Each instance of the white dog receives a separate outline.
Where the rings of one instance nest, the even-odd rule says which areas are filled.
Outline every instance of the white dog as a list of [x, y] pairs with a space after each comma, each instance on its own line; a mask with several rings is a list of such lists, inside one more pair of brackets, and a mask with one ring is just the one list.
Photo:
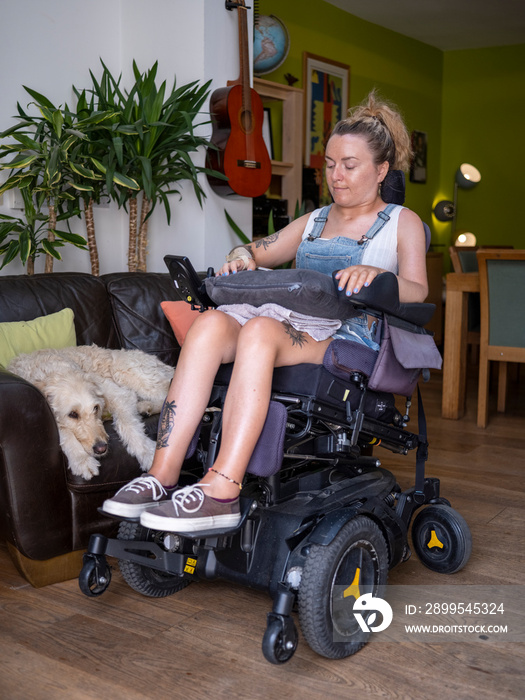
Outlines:
[[144, 472], [151, 467], [156, 443], [146, 436], [140, 414], [153, 414], [161, 411], [174, 370], [153, 356], [138, 350], [110, 350], [93, 345], [43, 350], [18, 356], [10, 364], [8, 369], [35, 385], [43, 393], [53, 412], [58, 426], [61, 446], [73, 474], [79, 475], [88, 480], [99, 473], [99, 458], [108, 452], [108, 438], [101, 419], [106, 413], [111, 415], [118, 435], [129, 453], [137, 458]]

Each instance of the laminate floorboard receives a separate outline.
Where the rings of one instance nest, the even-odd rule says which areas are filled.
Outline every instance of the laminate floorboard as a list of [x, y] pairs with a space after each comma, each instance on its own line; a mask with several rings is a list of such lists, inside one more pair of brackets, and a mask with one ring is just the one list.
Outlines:
[[[358, 654], [338, 662], [315, 655], [300, 635], [299, 648], [290, 663], [275, 667], [264, 660], [260, 647], [271, 602], [267, 594], [222, 581], [196, 583], [168, 598], [154, 599], [141, 596], [126, 585], [115, 565], [111, 585], [100, 598], [86, 598], [73, 580], [34, 590], [16, 571], [3, 544], [0, 548], [0, 699], [5, 700], [79, 700], [106, 697], [116, 700], [147, 700], [159, 698], [203, 700], [210, 698], [286, 700], [331, 700], [381, 698], [385, 700], [455, 700], [459, 698], [482, 700], [521, 698], [525, 661], [525, 644], [517, 642], [470, 641], [424, 642], [408, 641], [382, 642], [377, 634]], [[401, 586], [522, 585], [525, 571], [525, 529], [523, 515], [525, 488], [525, 407], [523, 382], [510, 390], [506, 415], [496, 414], [493, 396], [487, 429], [477, 429], [475, 378], [470, 377], [466, 416], [458, 422], [441, 419], [441, 378], [437, 372], [423, 390], [431, 450], [426, 474], [441, 479], [441, 492], [468, 521], [473, 537], [473, 555], [465, 568], [455, 575], [440, 575], [425, 568], [414, 555], [390, 572], [389, 583]], [[403, 488], [413, 483], [414, 457], [376, 450], [385, 467], [392, 470]]]

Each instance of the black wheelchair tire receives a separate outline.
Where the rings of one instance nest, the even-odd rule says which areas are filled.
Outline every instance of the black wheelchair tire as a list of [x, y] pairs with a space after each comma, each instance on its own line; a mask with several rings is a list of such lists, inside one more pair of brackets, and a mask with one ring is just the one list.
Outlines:
[[[441, 504], [431, 504], [416, 514], [412, 527], [412, 540], [414, 549], [420, 561], [428, 568], [438, 573], [447, 574], [456, 573], [464, 567], [470, 558], [472, 547], [472, 537], [467, 523], [459, 513], [449, 506]], [[436, 546], [429, 546], [435, 536]]]
[[[190, 584], [191, 580], [183, 576], [157, 570], [132, 561], [118, 559], [118, 563], [121, 574], [128, 585], [134, 590], [142, 595], [154, 598], [166, 597], [178, 592]], [[118, 538], [122, 540], [138, 540], [147, 541], [153, 538], [153, 532], [136, 522], [124, 521], [119, 525]]]
[[290, 660], [296, 650], [298, 642], [298, 635], [294, 627], [294, 637], [290, 642], [289, 649], [284, 646], [282, 625], [279, 620], [273, 620], [268, 625], [263, 637], [262, 646], [263, 654], [267, 661], [277, 665], [285, 663]]
[[111, 580], [111, 569], [104, 557], [100, 557], [96, 555], [84, 555], [84, 563], [79, 575], [79, 587], [83, 594], [89, 597], [97, 597], [103, 594], [109, 585]]
[[359, 515], [345, 524], [329, 545], [312, 545], [303, 568], [298, 598], [300, 623], [302, 632], [309, 646], [317, 653], [327, 658], [338, 659], [352, 655], [361, 649], [368, 640], [370, 632], [362, 632], [355, 618], [352, 607], [356, 597], [350, 597], [347, 604], [341, 597], [341, 589], [348, 586], [359, 569], [361, 596], [365, 591], [380, 596], [387, 581], [389, 564], [387, 544], [379, 526], [367, 516]]

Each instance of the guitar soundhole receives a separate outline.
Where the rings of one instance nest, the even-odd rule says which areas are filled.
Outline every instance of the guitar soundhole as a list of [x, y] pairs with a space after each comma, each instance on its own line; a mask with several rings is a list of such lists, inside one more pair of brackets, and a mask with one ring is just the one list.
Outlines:
[[240, 118], [239, 120], [241, 128], [245, 133], [251, 133], [253, 129], [253, 116], [251, 111], [247, 110], [243, 110], [240, 114]]

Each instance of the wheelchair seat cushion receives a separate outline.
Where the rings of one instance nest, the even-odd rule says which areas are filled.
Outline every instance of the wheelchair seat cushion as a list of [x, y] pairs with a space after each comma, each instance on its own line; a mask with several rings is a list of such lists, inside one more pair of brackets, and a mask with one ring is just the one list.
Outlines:
[[[272, 390], [275, 395], [304, 398], [308, 404], [310, 399], [314, 399], [318, 403], [338, 411], [347, 409], [345, 404], [349, 403], [352, 410], [358, 409], [362, 393], [356, 384], [334, 375], [322, 365], [305, 363], [296, 365], [276, 368], [273, 375]], [[392, 393], [381, 391], [367, 391], [362, 409], [366, 416], [387, 423], [391, 423], [398, 412], [395, 406], [395, 399]], [[227, 387], [230, 381], [233, 364], [225, 364], [220, 367], [215, 380], [216, 387]]]

